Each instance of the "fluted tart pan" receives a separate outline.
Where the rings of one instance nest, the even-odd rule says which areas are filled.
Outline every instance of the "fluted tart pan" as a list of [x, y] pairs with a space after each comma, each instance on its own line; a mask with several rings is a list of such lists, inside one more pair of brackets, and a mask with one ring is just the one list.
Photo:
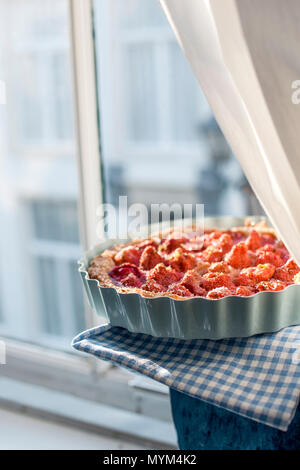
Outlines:
[[[100, 316], [113, 325], [125, 328], [132, 332], [148, 334], [159, 337], [169, 337], [183, 339], [218, 339], [234, 337], [248, 337], [256, 334], [274, 332], [288, 326], [300, 324], [300, 285], [291, 285], [280, 291], [276, 292], [263, 291], [248, 297], [242, 297], [234, 295], [214, 300], [199, 297], [195, 297], [177, 300], [168, 296], [147, 297], [139, 293], [131, 292], [122, 293], [113, 287], [102, 287], [98, 280], [90, 279], [88, 275], [88, 267], [91, 260], [97, 255], [113, 245], [117, 244], [119, 240], [108, 240], [89, 250], [79, 262], [79, 271], [90, 305]], [[244, 218], [222, 217], [211, 217], [205, 219], [205, 226], [225, 229], [244, 225]], [[249, 218], [256, 222], [259, 218]]]

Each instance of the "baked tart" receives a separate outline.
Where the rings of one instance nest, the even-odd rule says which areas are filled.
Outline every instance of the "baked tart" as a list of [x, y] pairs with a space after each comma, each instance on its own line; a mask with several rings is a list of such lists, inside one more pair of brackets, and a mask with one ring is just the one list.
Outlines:
[[244, 226], [227, 229], [206, 228], [203, 234], [197, 234], [197, 227], [192, 226], [176, 233], [176, 227], [167, 232], [162, 232], [150, 238], [134, 240], [127, 243], [113, 246], [98, 255], [91, 260], [88, 270], [89, 278], [99, 280], [100, 286], [114, 288], [120, 293], [136, 293], [148, 298], [165, 296], [178, 300], [183, 300], [198, 297], [213, 300], [231, 296], [249, 297], [264, 291], [280, 291], [293, 284], [300, 283], [300, 268], [293, 259], [284, 244], [276, 235], [275, 231], [262, 222], [253, 225], [246, 221]]

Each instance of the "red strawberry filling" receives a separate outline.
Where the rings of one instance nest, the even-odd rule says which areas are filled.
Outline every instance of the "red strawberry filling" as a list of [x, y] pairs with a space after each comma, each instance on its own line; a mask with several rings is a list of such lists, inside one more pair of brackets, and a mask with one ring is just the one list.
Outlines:
[[[300, 277], [300, 269], [290, 256], [284, 244], [273, 236], [252, 230], [247, 237], [243, 232], [226, 230], [210, 232], [200, 236], [198, 232], [177, 236], [174, 232], [163, 238], [156, 237], [152, 239], [140, 240], [117, 251], [113, 251], [109, 256], [115, 265], [108, 273], [114, 284], [124, 287], [140, 289], [152, 294], [168, 294], [186, 298], [201, 296], [210, 299], [219, 299], [229, 295], [250, 296], [263, 291], [278, 291], [283, 289], [288, 285], [298, 282], [295, 276]], [[93, 259], [89, 272], [91, 278], [97, 278], [96, 264]]]
[[115, 281], [117, 282], [121, 282], [125, 279], [130, 275], [132, 275], [141, 282], [145, 279], [145, 277], [143, 273], [134, 265], [129, 263], [124, 263], [124, 264], [120, 266], [116, 266], [109, 272], [109, 276]]

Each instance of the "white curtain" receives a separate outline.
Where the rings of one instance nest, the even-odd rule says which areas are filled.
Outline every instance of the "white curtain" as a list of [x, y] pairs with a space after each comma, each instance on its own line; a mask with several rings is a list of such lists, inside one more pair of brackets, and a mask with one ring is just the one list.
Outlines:
[[160, 0], [163, 9], [180, 43], [226, 137], [242, 166], [249, 181], [273, 223], [296, 259], [300, 264], [300, 211], [298, 207], [300, 200], [300, 107], [297, 88], [300, 84], [300, 63], [299, 56], [300, 34], [300, 0], [204, 0]]

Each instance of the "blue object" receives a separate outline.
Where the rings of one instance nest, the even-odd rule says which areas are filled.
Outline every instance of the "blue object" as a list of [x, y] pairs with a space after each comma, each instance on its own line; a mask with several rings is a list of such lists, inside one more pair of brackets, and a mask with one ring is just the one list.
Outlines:
[[82, 333], [73, 340], [73, 346], [77, 349], [95, 355], [101, 359], [113, 362], [121, 366], [145, 375], [178, 391], [249, 418], [285, 431], [293, 419], [300, 398], [300, 326], [290, 327], [275, 333], [245, 338], [235, 338], [216, 341], [210, 340], [182, 340], [170, 338], [160, 338], [138, 333], [131, 333], [126, 329], [109, 325], [103, 325]]
[[211, 405], [200, 400], [171, 389], [170, 394], [173, 418], [177, 433], [179, 448], [183, 450], [230, 450], [300, 450], [300, 408], [297, 409], [294, 419], [290, 425], [288, 431], [284, 432], [279, 430], [245, 418], [218, 407]]

